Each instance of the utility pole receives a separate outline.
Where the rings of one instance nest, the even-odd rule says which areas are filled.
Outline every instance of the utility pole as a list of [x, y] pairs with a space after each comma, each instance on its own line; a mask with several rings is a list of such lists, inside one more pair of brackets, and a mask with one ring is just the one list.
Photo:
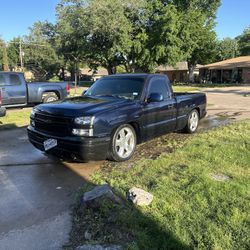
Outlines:
[[21, 71], [23, 71], [23, 57], [22, 44], [22, 40], [20, 37], [19, 48], [19, 53], [20, 59]]

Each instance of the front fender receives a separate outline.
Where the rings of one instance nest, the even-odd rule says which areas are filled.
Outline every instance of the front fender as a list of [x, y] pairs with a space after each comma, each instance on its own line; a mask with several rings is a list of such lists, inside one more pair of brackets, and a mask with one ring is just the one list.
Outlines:
[[98, 135], [103, 136], [111, 136], [112, 132], [118, 127], [121, 125], [126, 124], [137, 123], [140, 128], [140, 119], [142, 112], [142, 110], [139, 105], [135, 105], [137, 106], [126, 107], [126, 108], [118, 109], [112, 112], [105, 113], [98, 117], [97, 116], [95, 122], [96, 124], [94, 130]]

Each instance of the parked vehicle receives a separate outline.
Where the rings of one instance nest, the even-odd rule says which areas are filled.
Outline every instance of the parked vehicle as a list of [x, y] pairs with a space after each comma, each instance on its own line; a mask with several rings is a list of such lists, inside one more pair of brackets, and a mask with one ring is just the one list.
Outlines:
[[2, 92], [2, 105], [6, 107], [12, 107], [25, 106], [31, 104], [35, 104], [51, 102], [65, 99], [69, 93], [70, 89], [69, 84], [64, 82], [42, 82], [26, 83], [23, 73], [11, 72], [0, 72], [0, 89]]
[[189, 133], [196, 132], [200, 119], [206, 115], [206, 96], [202, 93], [174, 93], [167, 76], [155, 74], [151, 75], [145, 74], [138, 74], [132, 75], [129, 74], [125, 75], [118, 75], [103, 77], [92, 85], [82, 96], [64, 100], [60, 103], [42, 104], [34, 108], [31, 114], [30, 126], [28, 128], [28, 134], [30, 142], [39, 149], [48, 153], [63, 156], [69, 156], [86, 161], [91, 160], [111, 159], [117, 161], [124, 161], [129, 159], [133, 154], [137, 144], [157, 136], [173, 131], [184, 130]]
[[2, 92], [0, 88], [0, 117], [2, 117], [6, 115], [6, 111], [5, 107], [2, 107]]

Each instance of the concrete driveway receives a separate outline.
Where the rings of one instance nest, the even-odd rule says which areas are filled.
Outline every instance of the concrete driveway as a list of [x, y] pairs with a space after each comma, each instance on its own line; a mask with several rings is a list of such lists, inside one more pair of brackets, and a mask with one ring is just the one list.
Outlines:
[[74, 203], [76, 192], [83, 184], [87, 179], [91, 173], [99, 167], [100, 163], [80, 164], [72, 164], [64, 163], [44, 155], [33, 147], [28, 141], [26, 133], [26, 129], [22, 129], [8, 130], [0, 132], [0, 249], [3, 250], [21, 250], [34, 249], [38, 250], [43, 249], [61, 249], [63, 245], [67, 242], [71, 227], [70, 206]]
[[222, 116], [239, 120], [250, 118], [250, 85], [246, 86], [235, 87], [215, 88], [208, 88], [203, 91], [207, 94], [208, 106], [208, 115], [213, 116]]

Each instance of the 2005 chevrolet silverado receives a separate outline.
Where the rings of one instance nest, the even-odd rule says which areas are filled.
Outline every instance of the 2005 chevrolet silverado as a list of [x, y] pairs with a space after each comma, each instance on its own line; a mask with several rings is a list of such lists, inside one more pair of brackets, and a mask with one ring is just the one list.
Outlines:
[[189, 133], [194, 133], [197, 129], [200, 119], [206, 115], [206, 96], [202, 93], [174, 93], [168, 78], [163, 75], [151, 74], [127, 74], [103, 77], [90, 87], [82, 96], [68, 99], [60, 102], [49, 104], [42, 104], [34, 108], [31, 114], [30, 126], [28, 128], [28, 134], [30, 142], [39, 149], [46, 152], [60, 156], [68, 156], [86, 161], [91, 160], [111, 159], [117, 161], [124, 161], [129, 159], [133, 154], [137, 144], [157, 136], [173, 131], [184, 130]]
[[52, 102], [60, 99], [61, 100], [66, 98], [70, 91], [70, 87], [68, 83], [64, 82], [40, 82], [26, 83], [23, 73], [17, 72], [0, 72], [0, 90], [2, 94], [2, 106], [7, 107], [15, 107], [26, 106], [30, 104], [34, 104]]

